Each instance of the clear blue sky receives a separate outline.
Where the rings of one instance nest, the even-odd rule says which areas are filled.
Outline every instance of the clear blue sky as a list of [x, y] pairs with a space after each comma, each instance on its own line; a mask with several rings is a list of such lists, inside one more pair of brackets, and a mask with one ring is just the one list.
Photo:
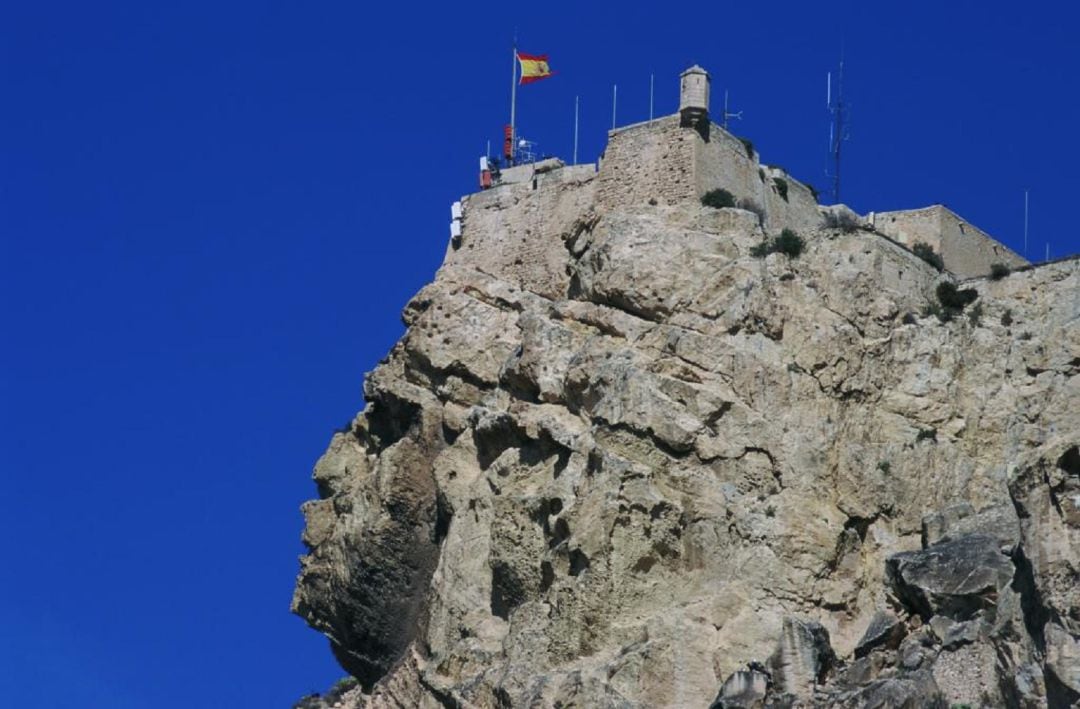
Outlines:
[[1064, 3], [911, 2], [897, 3], [341, 3], [139, 2], [7, 3], [0, 18], [0, 338], [0, 533], [8, 546], [0, 579], [0, 697], [5, 705], [27, 707], [281, 707], [341, 676], [323, 638], [288, 613], [302, 522], [297, 506], [315, 493], [309, 471], [334, 430], [362, 407], [361, 380], [401, 334], [400, 308], [432, 276], [445, 251], [450, 202], [475, 187], [477, 158], [507, 120], [511, 37], [516, 25], [523, 51], [548, 54], [559, 76], [521, 90], [519, 130], [551, 153], [570, 156], [574, 95], [582, 97], [582, 160], [596, 159], [610, 121], [612, 84], [618, 83], [620, 124], [647, 118], [649, 74], [656, 73], [656, 113], [674, 112], [679, 71], [695, 61], [712, 71], [715, 108], [726, 88], [745, 118], [733, 130], [752, 138], [764, 158], [823, 188], [826, 144], [825, 77], [844, 47], [852, 122], [844, 200], [860, 211], [915, 207], [941, 201], [1015, 248], [1021, 247], [1024, 187], [1031, 188], [1033, 255], [1049, 238], [1054, 257], [1080, 250], [1073, 210], [1080, 152], [1076, 10]]

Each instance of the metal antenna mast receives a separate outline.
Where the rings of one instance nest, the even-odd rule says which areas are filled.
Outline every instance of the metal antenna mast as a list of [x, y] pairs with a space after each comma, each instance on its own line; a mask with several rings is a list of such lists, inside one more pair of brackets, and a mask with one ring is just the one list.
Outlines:
[[728, 128], [728, 122], [729, 118], [742, 119], [742, 111], [737, 112], [737, 113], [729, 111], [728, 98], [728, 91], [725, 89], [724, 95], [723, 118], [722, 125], [725, 130]]
[[848, 137], [845, 132], [847, 121], [847, 108], [844, 102], [842, 93], [843, 81], [843, 59], [841, 58], [839, 68], [836, 100], [833, 102], [832, 91], [831, 71], [827, 75], [827, 107], [831, 114], [829, 152], [832, 160], [833, 196], [834, 203], [840, 203], [841, 195], [841, 152], [842, 144]]

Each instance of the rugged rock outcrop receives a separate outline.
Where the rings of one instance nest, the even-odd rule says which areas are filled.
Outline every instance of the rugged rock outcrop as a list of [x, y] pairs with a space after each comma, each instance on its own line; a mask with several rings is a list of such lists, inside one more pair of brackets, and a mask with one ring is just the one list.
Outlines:
[[342, 700], [351, 706], [502, 707], [998, 706], [1061, 707], [1080, 699], [1080, 268], [1074, 260], [965, 284], [979, 293], [975, 304], [949, 323], [923, 313], [943, 275], [896, 244], [867, 230], [803, 230], [807, 250], [797, 258], [749, 254], [765, 237], [753, 213], [688, 203], [597, 208], [592, 174], [568, 169], [468, 197], [461, 243], [450, 249], [439, 275], [404, 310], [408, 332], [365, 382], [366, 409], [336, 435], [314, 471], [320, 498], [305, 505], [307, 546], [293, 608], [328, 637], [341, 665], [364, 686]]

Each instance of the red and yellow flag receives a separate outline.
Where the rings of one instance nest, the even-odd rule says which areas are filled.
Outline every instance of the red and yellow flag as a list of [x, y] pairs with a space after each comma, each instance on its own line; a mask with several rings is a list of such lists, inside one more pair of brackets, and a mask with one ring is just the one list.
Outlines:
[[517, 56], [520, 66], [520, 83], [525, 84], [530, 83], [544, 79], [554, 75], [549, 66], [547, 55], [531, 55], [520, 52], [517, 52]]

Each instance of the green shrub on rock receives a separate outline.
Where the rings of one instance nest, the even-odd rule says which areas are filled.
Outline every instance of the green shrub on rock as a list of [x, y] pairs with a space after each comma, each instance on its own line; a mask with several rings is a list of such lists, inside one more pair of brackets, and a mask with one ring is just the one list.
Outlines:
[[788, 184], [786, 180], [782, 178], [773, 178], [773, 182], [776, 189], [781, 198], [788, 202]]
[[702, 205], [718, 209], [723, 208], [730, 208], [736, 206], [734, 196], [727, 190], [720, 188], [716, 188], [705, 193], [701, 198]]
[[762, 258], [772, 253], [782, 253], [790, 258], [796, 258], [804, 251], [805, 241], [793, 230], [785, 228], [780, 235], [771, 240], [767, 240], [751, 248], [750, 255], [757, 258]]
[[797, 258], [803, 251], [805, 247], [805, 241], [794, 231], [785, 227], [775, 241], [775, 250], [786, 255], [791, 258]]
[[936, 268], [939, 272], [945, 269], [942, 257], [928, 244], [924, 242], [916, 242], [912, 248], [912, 252], [926, 262]]

